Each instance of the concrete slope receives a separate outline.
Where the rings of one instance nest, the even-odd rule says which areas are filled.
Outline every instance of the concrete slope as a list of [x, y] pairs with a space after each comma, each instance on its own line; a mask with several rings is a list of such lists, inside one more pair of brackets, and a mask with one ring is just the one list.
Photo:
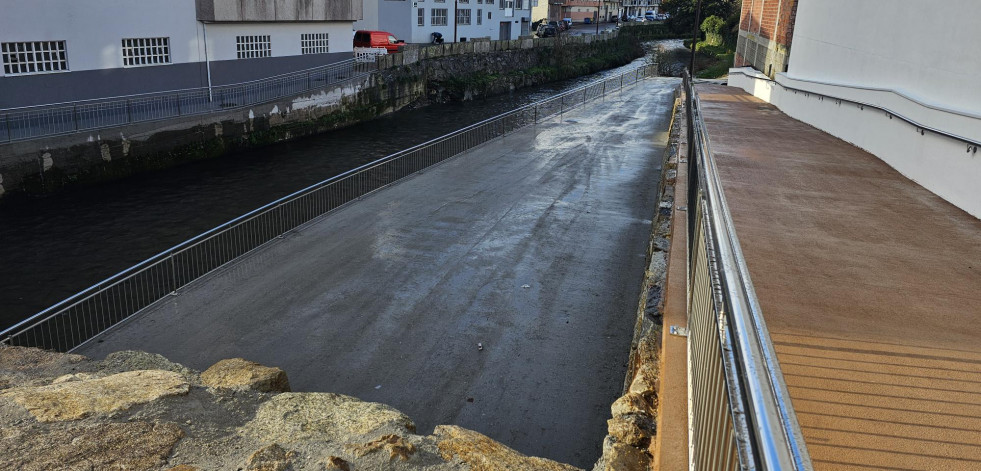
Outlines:
[[702, 84], [698, 88], [719, 171], [750, 272], [816, 470], [888, 469], [893, 470], [978, 470], [981, 464], [981, 222], [906, 178], [869, 153], [794, 119], [736, 88]]
[[475, 429], [522, 452], [587, 467], [598, 457], [611, 402], [621, 393], [655, 202], [655, 192], [677, 80], [661, 79], [644, 82], [558, 119], [519, 131], [351, 205], [234, 264], [84, 348], [80, 353], [97, 356], [125, 348], [154, 352], [199, 369], [221, 359], [238, 356], [285, 369], [296, 391], [332, 391], [392, 405], [417, 419], [422, 434], [438, 424], [455, 424]]

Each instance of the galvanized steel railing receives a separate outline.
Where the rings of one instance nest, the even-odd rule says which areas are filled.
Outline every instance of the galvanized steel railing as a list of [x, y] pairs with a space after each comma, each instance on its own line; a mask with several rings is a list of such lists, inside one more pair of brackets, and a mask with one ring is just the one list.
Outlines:
[[688, 236], [689, 288], [688, 317], [690, 466], [694, 470], [779, 470], [810, 471], [812, 466], [742, 253], [715, 164], [707, 131], [701, 115], [699, 97], [686, 70], [684, 81], [688, 130]]
[[154, 303], [178, 292], [182, 288], [218, 268], [339, 207], [470, 149], [523, 127], [563, 113], [656, 73], [656, 66], [645, 66], [610, 78], [604, 79], [485, 120], [330, 178], [268, 204], [162, 252], [101, 282], [1, 332], [0, 343], [69, 351]]
[[105, 128], [178, 117], [204, 114], [246, 107], [352, 80], [360, 79], [369, 74], [374, 67], [350, 59], [327, 65], [243, 83], [125, 96], [0, 110], [0, 142], [8, 142]]

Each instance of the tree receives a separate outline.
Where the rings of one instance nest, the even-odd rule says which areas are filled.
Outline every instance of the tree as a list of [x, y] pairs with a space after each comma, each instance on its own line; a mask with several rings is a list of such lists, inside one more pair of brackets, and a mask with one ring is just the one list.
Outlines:
[[716, 15], [712, 15], [705, 18], [700, 27], [701, 31], [705, 33], [706, 42], [711, 45], [721, 45], [723, 42], [723, 30], [726, 25], [726, 21]]
[[[674, 32], [680, 34], [691, 34], [694, 26], [697, 0], [663, 0], [659, 11], [669, 14], [668, 27]], [[741, 0], [702, 0], [701, 18], [706, 18], [712, 16], [723, 18], [738, 17], [741, 9]]]

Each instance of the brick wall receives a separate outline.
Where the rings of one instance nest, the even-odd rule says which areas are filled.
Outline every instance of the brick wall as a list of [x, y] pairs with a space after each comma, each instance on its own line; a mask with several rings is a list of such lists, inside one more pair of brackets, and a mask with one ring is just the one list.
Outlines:
[[786, 69], [789, 57], [798, 0], [743, 0], [740, 23], [740, 33], [735, 54], [735, 67], [751, 66], [771, 76]]

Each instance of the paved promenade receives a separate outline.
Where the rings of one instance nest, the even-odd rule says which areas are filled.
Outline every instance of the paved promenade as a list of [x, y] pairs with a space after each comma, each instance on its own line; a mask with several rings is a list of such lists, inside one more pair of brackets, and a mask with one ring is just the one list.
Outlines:
[[202, 370], [220, 359], [239, 356], [287, 370], [294, 390], [338, 392], [389, 404], [414, 417], [421, 432], [428, 433], [436, 424], [456, 424], [479, 431], [521, 451], [589, 468], [598, 457], [612, 401], [621, 394], [653, 216], [656, 210], [655, 195], [677, 79], [650, 79], [550, 122], [523, 129], [351, 205], [196, 284], [153, 311], [144, 313], [79, 352], [96, 357], [121, 349], [145, 349]]
[[866, 152], [793, 119], [736, 88], [701, 84], [698, 89], [721, 177], [746, 259], [816, 470], [981, 470], [981, 222], [937, 197]]

